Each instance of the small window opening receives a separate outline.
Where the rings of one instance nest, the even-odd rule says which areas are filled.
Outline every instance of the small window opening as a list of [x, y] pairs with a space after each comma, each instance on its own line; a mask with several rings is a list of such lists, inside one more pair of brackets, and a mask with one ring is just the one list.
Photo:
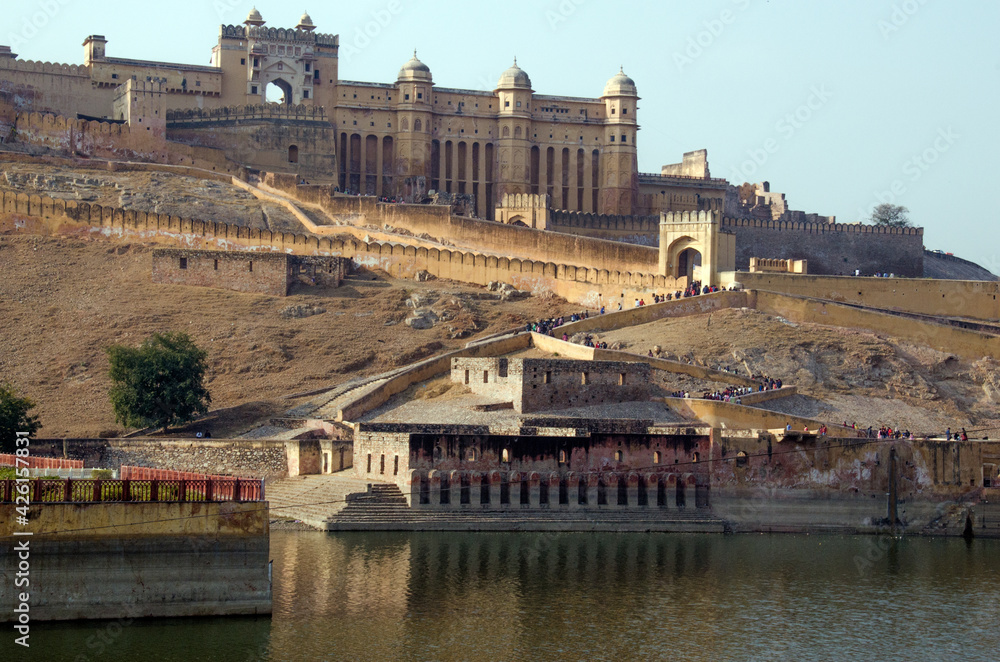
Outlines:
[[179, 268], [182, 269], [187, 269], [187, 262], [188, 262], [186, 257], [181, 257], [179, 260]]

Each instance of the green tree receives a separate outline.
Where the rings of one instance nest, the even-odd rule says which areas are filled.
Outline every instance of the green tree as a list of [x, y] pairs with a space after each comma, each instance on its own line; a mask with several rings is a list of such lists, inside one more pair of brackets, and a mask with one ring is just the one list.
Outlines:
[[17, 432], [28, 432], [32, 437], [41, 426], [36, 416], [29, 415], [29, 411], [37, 405], [27, 397], [21, 397], [12, 385], [0, 383], [0, 452], [7, 453], [13, 453], [16, 447], [15, 442]]
[[908, 214], [909, 210], [904, 206], [882, 203], [875, 207], [870, 218], [871, 224], [889, 227], [912, 227]]
[[212, 399], [204, 384], [206, 352], [198, 348], [187, 334], [182, 332], [153, 333], [138, 349], [116, 344], [105, 349], [109, 359], [112, 384], [109, 394], [118, 424], [136, 428], [151, 427], [165, 428], [190, 421], [207, 412]]

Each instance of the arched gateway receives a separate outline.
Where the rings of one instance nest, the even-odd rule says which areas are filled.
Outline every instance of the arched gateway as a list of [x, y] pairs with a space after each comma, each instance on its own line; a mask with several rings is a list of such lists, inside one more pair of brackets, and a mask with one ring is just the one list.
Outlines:
[[735, 271], [735, 235], [721, 229], [718, 212], [701, 211], [697, 212], [675, 212], [661, 213], [660, 234], [659, 273], [664, 276], [701, 281], [703, 285], [720, 285], [720, 272]]

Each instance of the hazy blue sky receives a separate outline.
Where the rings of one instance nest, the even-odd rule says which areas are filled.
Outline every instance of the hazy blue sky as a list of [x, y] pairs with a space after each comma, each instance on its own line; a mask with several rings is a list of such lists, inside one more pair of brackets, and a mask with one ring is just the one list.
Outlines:
[[[771, 181], [772, 190], [786, 193], [792, 208], [834, 216], [843, 222], [857, 222], [881, 200], [908, 206], [913, 223], [926, 227], [925, 245], [974, 260], [1000, 274], [996, 193], [1000, 67], [1000, 2], [993, 0], [771, 0], [710, 0], [695, 2], [636, 0], [511, 0], [501, 3], [459, 1], [361, 0], [306, 5], [320, 31], [341, 35], [341, 79], [390, 82], [416, 47], [438, 86], [490, 90], [516, 54], [538, 93], [596, 97], [620, 65], [636, 81], [640, 95], [639, 167], [657, 173], [661, 164], [677, 162], [685, 151], [707, 147], [712, 174], [732, 180]], [[108, 56], [207, 64], [221, 23], [241, 23], [254, 3], [235, 0], [94, 3], [77, 0], [27, 0], [5, 3], [0, 43], [12, 45], [22, 59], [82, 63], [82, 40], [93, 32], [108, 37]], [[270, 27], [294, 27], [303, 8], [273, 0], [255, 2]]]

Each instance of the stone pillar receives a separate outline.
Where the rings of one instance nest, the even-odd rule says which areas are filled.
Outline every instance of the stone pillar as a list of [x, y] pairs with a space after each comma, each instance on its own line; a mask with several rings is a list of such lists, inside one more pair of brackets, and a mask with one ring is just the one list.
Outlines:
[[585, 145], [584, 156], [584, 203], [581, 211], [588, 213], [597, 213], [593, 206], [593, 162], [592, 149], [587, 149]]
[[628, 508], [635, 508], [639, 507], [639, 501], [638, 497], [639, 477], [636, 473], [629, 473], [626, 478], [627, 484]]
[[619, 483], [626, 479], [622, 476], [613, 472], [605, 475], [606, 493], [607, 508], [624, 508], [626, 504], [620, 504], [618, 500], [619, 488]]
[[587, 483], [587, 508], [596, 508], [598, 505], [598, 489], [599, 475], [595, 473], [590, 473], [585, 475], [585, 479]]
[[544, 480], [547, 480], [548, 486], [548, 496], [549, 500], [547, 508], [551, 509], [558, 509], [566, 507], [560, 504], [560, 474], [553, 472], [548, 475]]
[[541, 482], [539, 474], [533, 471], [528, 477], [529, 487], [529, 508], [537, 510], [540, 506], [540, 494]]
[[520, 472], [510, 472], [508, 477], [509, 491], [509, 500], [511, 509], [521, 509], [521, 482], [522, 480]]
[[645, 476], [645, 482], [647, 501], [646, 509], [659, 509], [658, 502], [659, 476], [655, 473], [650, 473]]
[[433, 470], [428, 473], [429, 489], [429, 501], [428, 508], [437, 509], [441, 508], [441, 471]]
[[501, 477], [499, 471], [491, 471], [488, 475], [487, 480], [488, 478], [490, 493], [490, 501], [489, 508], [493, 510], [501, 509], [500, 508]]
[[386, 194], [383, 189], [384, 147], [382, 137], [376, 135], [377, 140], [376, 147], [376, 195], [381, 196]]
[[467, 507], [462, 505], [462, 472], [453, 469], [449, 474], [449, 493], [450, 499], [449, 504], [451, 509], [457, 509]]
[[407, 498], [408, 504], [411, 508], [420, 508], [420, 486], [422, 473], [415, 470], [411, 470], [408, 477], [409, 483], [409, 490], [404, 490], [404, 494]]
[[574, 472], [570, 472], [566, 474], [567, 489], [568, 503], [566, 507], [570, 510], [577, 510], [583, 507], [579, 502], [579, 487], [581, 480], [581, 476]]
[[664, 482], [665, 486], [666, 506], [667, 509], [672, 511], [677, 510], [676, 493], [678, 476], [674, 474], [670, 474]]
[[484, 508], [486, 504], [481, 504], [481, 492], [483, 480], [483, 475], [478, 472], [471, 472], [469, 475], [469, 508], [478, 509]]

